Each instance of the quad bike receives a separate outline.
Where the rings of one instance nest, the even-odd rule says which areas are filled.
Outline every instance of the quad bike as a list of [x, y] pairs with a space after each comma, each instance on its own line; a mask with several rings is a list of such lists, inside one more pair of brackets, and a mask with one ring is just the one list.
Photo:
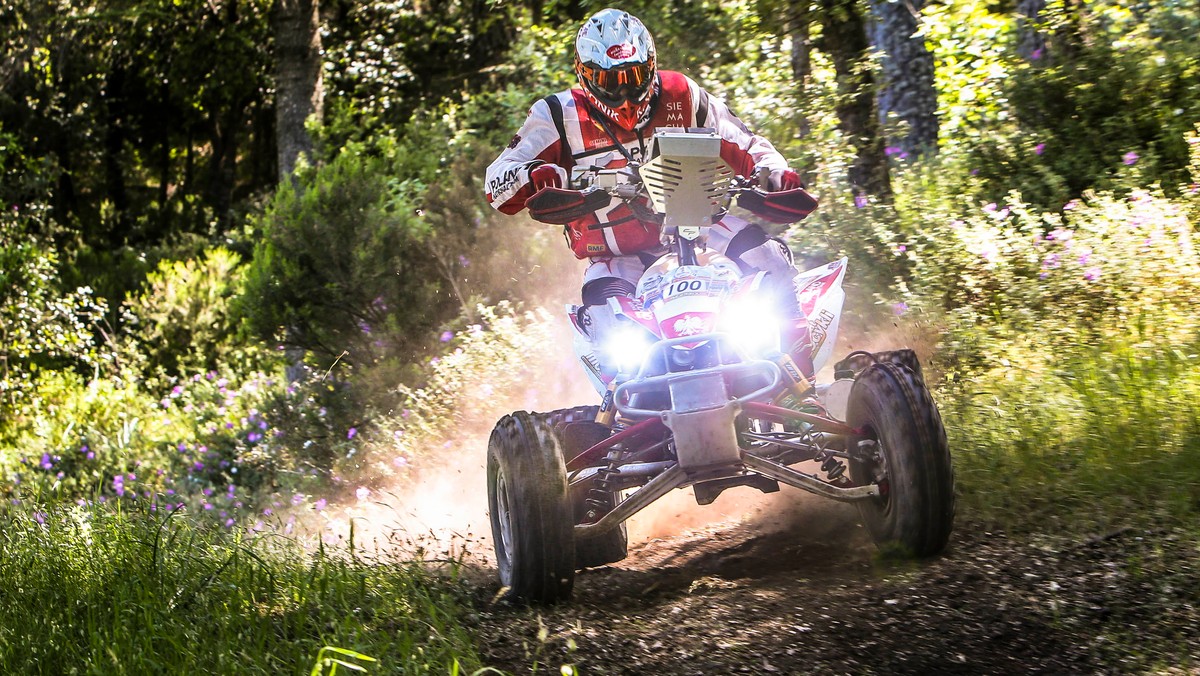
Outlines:
[[[778, 347], [778, 333], [756, 301], [765, 273], [745, 275], [727, 258], [703, 246], [707, 230], [735, 198], [739, 206], [775, 222], [795, 222], [813, 208], [804, 190], [763, 193], [752, 180], [733, 176], [719, 155], [721, 139], [708, 129], [672, 129], [655, 133], [650, 162], [617, 170], [585, 169], [571, 183], [586, 189], [543, 188], [529, 202], [541, 220], [564, 222], [620, 199], [656, 211], [669, 252], [644, 272], [634, 296], [609, 299], [609, 309], [622, 319], [625, 343], [603, 355], [581, 354], [593, 383], [603, 387], [600, 404], [540, 413], [517, 411], [500, 419], [490, 437], [487, 462], [489, 510], [499, 575], [508, 598], [550, 604], [569, 599], [576, 571], [622, 560], [627, 552], [626, 520], [673, 489], [691, 486], [698, 504], [711, 504], [722, 491], [741, 485], [772, 493], [782, 483], [833, 499], [856, 503], [872, 539], [882, 550], [920, 557], [939, 553], [948, 541], [954, 515], [953, 472], [943, 425], [913, 352], [853, 353], [836, 365], [832, 382], [814, 385]], [[794, 280], [799, 303], [808, 318], [815, 369], [829, 360], [836, 339], [846, 261], [842, 259], [801, 274]], [[606, 360], [607, 378], [597, 364]]]

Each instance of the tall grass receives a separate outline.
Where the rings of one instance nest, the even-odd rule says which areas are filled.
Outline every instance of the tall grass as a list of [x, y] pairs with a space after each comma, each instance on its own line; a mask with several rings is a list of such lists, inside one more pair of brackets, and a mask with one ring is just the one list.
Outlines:
[[1003, 362], [974, 378], [942, 387], [941, 403], [950, 436], [965, 507], [973, 516], [1006, 525], [1044, 528], [1055, 523], [1070, 530], [1103, 528], [1138, 520], [1185, 522], [1200, 514], [1200, 341], [1175, 346], [1138, 344], [1129, 339], [1111, 338], [1050, 352], [1032, 338], [1023, 345], [1011, 345]]
[[459, 621], [466, 603], [449, 567], [450, 577], [431, 576], [422, 563], [377, 551], [322, 547], [312, 556], [294, 541], [277, 536], [254, 537], [219, 528], [204, 528], [182, 517], [79, 506], [42, 511], [16, 511], [0, 528], [0, 673], [104, 674], [185, 673], [309, 673], [327, 645], [379, 659], [375, 667], [388, 673], [448, 673], [457, 669], [470, 673], [479, 666], [471, 641]]

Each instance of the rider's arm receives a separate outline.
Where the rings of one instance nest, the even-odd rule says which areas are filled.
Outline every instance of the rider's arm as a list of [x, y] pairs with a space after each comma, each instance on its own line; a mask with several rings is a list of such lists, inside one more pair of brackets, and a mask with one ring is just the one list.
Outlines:
[[560, 135], [553, 121], [548, 104], [545, 100], [540, 100], [532, 106], [524, 123], [507, 147], [487, 169], [485, 186], [488, 200], [494, 208], [506, 214], [512, 215], [523, 209], [526, 201], [535, 192], [530, 180], [530, 171], [540, 165], [558, 163], [562, 151]]
[[745, 177], [751, 177], [756, 169], [784, 170], [788, 168], [787, 161], [767, 139], [750, 131], [722, 100], [710, 94], [689, 78], [688, 82], [694, 109], [696, 126], [715, 128], [722, 139], [722, 157], [733, 169], [735, 173]]

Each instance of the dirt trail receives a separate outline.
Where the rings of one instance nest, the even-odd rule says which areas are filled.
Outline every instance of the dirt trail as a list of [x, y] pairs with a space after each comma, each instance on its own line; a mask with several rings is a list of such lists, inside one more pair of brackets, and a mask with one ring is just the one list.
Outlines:
[[[1129, 561], [1155, 560], [1176, 573], [1197, 555], [1183, 543], [1163, 557], [1163, 535], [1124, 531], [1075, 543], [1042, 544], [960, 525], [945, 556], [921, 563], [880, 561], [851, 507], [793, 493], [762, 496], [747, 517], [641, 541], [620, 564], [579, 573], [572, 603], [553, 608], [517, 608], [493, 602], [496, 582], [480, 582], [473, 623], [485, 663], [513, 673], [556, 673], [562, 664], [574, 664], [582, 674], [874, 673], [891, 674], [1123, 673], [1200, 662], [1197, 655], [1198, 579], [1193, 565], [1174, 590], [1161, 577], [1132, 575]], [[1121, 646], [1135, 638], [1145, 649], [1135, 656]], [[1159, 655], [1157, 645], [1177, 647]], [[1165, 591], [1175, 597], [1154, 602]]]

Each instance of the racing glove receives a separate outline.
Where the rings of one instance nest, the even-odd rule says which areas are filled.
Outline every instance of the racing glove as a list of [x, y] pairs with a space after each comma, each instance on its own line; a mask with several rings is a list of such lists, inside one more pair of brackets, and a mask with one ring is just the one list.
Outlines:
[[768, 178], [766, 187], [769, 192], [776, 192], [790, 190], [804, 187], [803, 183], [797, 173], [790, 169], [777, 169], [771, 171]]
[[543, 163], [532, 168], [529, 172], [529, 179], [535, 193], [543, 188], [548, 187], [562, 188], [567, 183], [567, 175], [565, 169], [555, 164]]

